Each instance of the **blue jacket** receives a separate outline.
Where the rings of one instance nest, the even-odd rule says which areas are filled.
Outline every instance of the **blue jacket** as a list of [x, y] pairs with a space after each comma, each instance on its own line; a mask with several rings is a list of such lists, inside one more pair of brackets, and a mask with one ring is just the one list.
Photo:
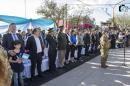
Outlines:
[[76, 44], [76, 35], [71, 35], [70, 38], [72, 44]]

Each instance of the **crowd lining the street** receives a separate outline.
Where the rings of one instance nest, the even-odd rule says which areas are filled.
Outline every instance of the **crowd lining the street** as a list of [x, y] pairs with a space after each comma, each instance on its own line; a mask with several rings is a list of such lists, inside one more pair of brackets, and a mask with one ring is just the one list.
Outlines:
[[[48, 72], [52, 73], [56, 71], [57, 68], [64, 68], [65, 65], [70, 63], [71, 62], [76, 64], [77, 61], [82, 61], [82, 53], [84, 48], [84, 56], [86, 56], [86, 57], [99, 51], [100, 39], [100, 38], [102, 35], [102, 30], [100, 29], [74, 29], [64, 29], [64, 27], [62, 26], [58, 27], [57, 31], [53, 28], [49, 28], [47, 31], [42, 29], [38, 27], [33, 29], [27, 29], [27, 33], [26, 31], [17, 30], [16, 25], [15, 23], [11, 23], [9, 26], [8, 31], [3, 35], [4, 36], [0, 35], [1, 46], [7, 51], [8, 55], [8, 60], [10, 64], [11, 68], [13, 72], [12, 82], [12, 86], [24, 86], [24, 82], [23, 78], [22, 73], [24, 69], [23, 61], [22, 59], [23, 55], [28, 54], [31, 62], [31, 69], [30, 67], [31, 73], [31, 79], [34, 79], [35, 73], [35, 69], [37, 68], [38, 73], [38, 77], [42, 77], [42, 73], [41, 68], [42, 61], [44, 54], [44, 49], [47, 48], [48, 48], [48, 62], [49, 68]], [[130, 43], [130, 34], [128, 30], [108, 30], [110, 29], [106, 30], [106, 34], [111, 43], [111, 47], [112, 49], [119, 48], [128, 47]], [[56, 66], [55, 62], [57, 57], [58, 57], [58, 65]]]

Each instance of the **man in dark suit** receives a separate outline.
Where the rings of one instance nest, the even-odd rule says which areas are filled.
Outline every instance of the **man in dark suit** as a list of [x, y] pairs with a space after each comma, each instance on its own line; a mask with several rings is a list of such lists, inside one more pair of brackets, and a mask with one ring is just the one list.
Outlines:
[[35, 75], [35, 70], [37, 64], [37, 66], [38, 76], [41, 77], [42, 77], [42, 73], [41, 68], [42, 61], [43, 51], [42, 46], [42, 42], [39, 36], [40, 36], [40, 29], [39, 28], [35, 28], [32, 33], [33, 35], [32, 36], [28, 38], [26, 46], [26, 49], [29, 51], [31, 63], [31, 77], [32, 79]]
[[89, 55], [89, 51], [90, 43], [90, 32], [88, 31], [87, 30], [83, 38], [83, 39], [85, 46], [85, 54], [86, 56]]
[[21, 35], [17, 33], [16, 32], [16, 24], [15, 23], [11, 23], [9, 26], [9, 32], [3, 35], [3, 40], [2, 38], [3, 43], [2, 41], [2, 46], [8, 51], [13, 49], [14, 45], [13, 47], [13, 42], [17, 40], [20, 40], [22, 43], [22, 50], [24, 50], [24, 42]]
[[67, 41], [65, 33], [63, 33], [64, 27], [62, 26], [58, 27], [60, 28], [60, 30], [58, 34], [57, 40], [58, 52], [58, 62], [59, 60], [58, 64], [58, 68], [63, 68], [64, 66], [64, 64], [65, 60], [64, 62], [65, 56], [66, 51]]
[[67, 41], [66, 49], [65, 60], [66, 65], [67, 64], [69, 64], [69, 54], [71, 49], [70, 46], [70, 39], [69, 30], [67, 28], [65, 31], [66, 35], [65, 33]]
[[110, 36], [111, 42], [111, 48], [114, 49], [115, 49], [116, 45], [116, 35], [112, 33]]
[[27, 40], [28, 38], [29, 37], [33, 34], [32, 33], [31, 29], [27, 29], [26, 38]]
[[[17, 33], [16, 32], [16, 24], [15, 23], [11, 23], [9, 26], [9, 29], [8, 27], [9, 32], [3, 35], [2, 44], [2, 45], [7, 52], [12, 56], [16, 55], [16, 53], [14, 53], [13, 48], [14, 48], [13, 43], [14, 41], [18, 40], [22, 43], [21, 47], [22, 45], [21, 50], [21, 52], [24, 52], [24, 42], [21, 35]], [[13, 80], [12, 79], [12, 81], [13, 81]], [[13, 84], [13, 83], [12, 82], [12, 84]], [[27, 84], [27, 83], [26, 82], [26, 84]]]
[[2, 42], [2, 35], [0, 33], [0, 46]]
[[99, 35], [98, 34], [97, 30], [95, 30], [93, 36], [94, 37], [93, 40], [93, 47], [94, 45], [93, 49], [93, 53], [96, 53], [98, 48]]
[[56, 37], [54, 35], [53, 28], [50, 28], [48, 31], [48, 33], [46, 39], [49, 45], [48, 55], [49, 61], [49, 72], [54, 72], [56, 69], [55, 60], [56, 62], [57, 50], [57, 44]]
[[42, 43], [44, 46], [45, 48], [47, 45], [46, 37], [45, 30], [42, 30], [40, 34], [40, 37], [42, 41]]
[[91, 53], [94, 54], [96, 49], [96, 32], [94, 31], [93, 30], [90, 36], [92, 37], [90, 37], [91, 39]]

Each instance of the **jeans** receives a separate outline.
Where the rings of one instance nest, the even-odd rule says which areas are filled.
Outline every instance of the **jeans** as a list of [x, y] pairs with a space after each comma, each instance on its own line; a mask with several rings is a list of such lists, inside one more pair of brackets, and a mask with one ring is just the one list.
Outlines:
[[67, 45], [65, 57], [65, 61], [66, 59], [68, 61], [70, 50], [71, 50], [70, 45]]
[[77, 57], [78, 61], [80, 57], [81, 59], [81, 55], [82, 45], [78, 45], [77, 47], [78, 49], [78, 54], [77, 52], [78, 55], [78, 59]]
[[23, 83], [24, 85], [23, 76], [22, 78], [22, 73], [23, 72], [19, 73], [14, 72], [13, 75], [13, 86], [24, 86]]
[[95, 46], [94, 42], [92, 45], [91, 43], [91, 54], [95, 53], [94, 52]]
[[76, 46], [74, 45], [72, 45], [70, 46], [71, 50], [71, 58], [75, 58], [74, 53], [75, 55]]
[[86, 56], [89, 55], [89, 49], [90, 45], [88, 44], [86, 44], [85, 47], [85, 54]]

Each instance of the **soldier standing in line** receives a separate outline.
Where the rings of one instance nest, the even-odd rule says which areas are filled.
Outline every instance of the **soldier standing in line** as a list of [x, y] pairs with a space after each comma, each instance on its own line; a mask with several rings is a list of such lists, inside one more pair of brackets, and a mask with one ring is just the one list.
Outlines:
[[100, 40], [100, 45], [101, 59], [101, 68], [107, 68], [108, 66], [106, 64], [107, 61], [109, 48], [110, 46], [108, 38], [105, 32], [103, 32], [101, 37]]
[[13, 73], [10, 66], [8, 59], [7, 53], [1, 45], [0, 47], [0, 86], [10, 86], [11, 84], [12, 75]]

